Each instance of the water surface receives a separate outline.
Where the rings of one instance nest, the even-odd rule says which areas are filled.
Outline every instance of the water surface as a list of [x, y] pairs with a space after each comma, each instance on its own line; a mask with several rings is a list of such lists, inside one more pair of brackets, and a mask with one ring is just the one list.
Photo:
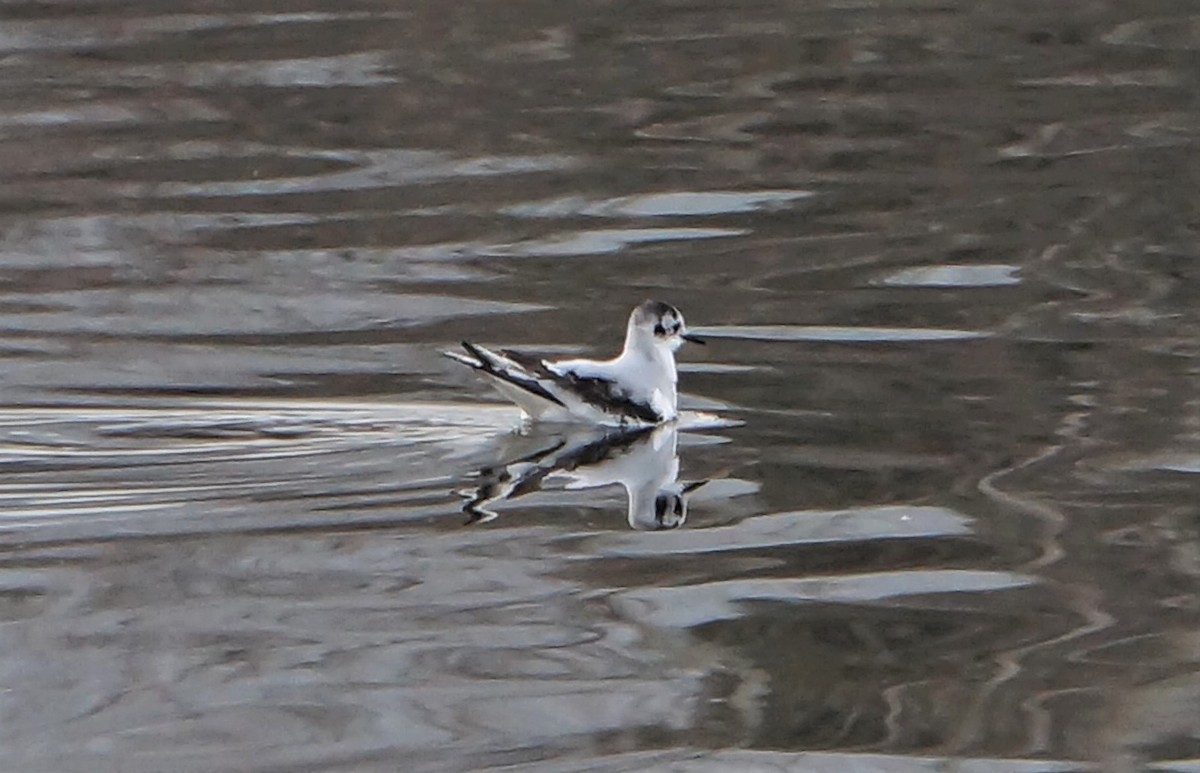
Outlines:
[[[1195, 199], [1200, 18], [1188, 3], [812, 2], [626, 4], [523, 0], [487, 4], [208, 2], [98, 4], [72, 1], [0, 6], [0, 740], [13, 771], [632, 771], [805, 770], [1186, 771], [1200, 766], [1200, 553], [1194, 476], [1200, 468], [1200, 329]], [[650, 296], [674, 302], [711, 341], [681, 354], [683, 404], [695, 421], [660, 435], [618, 439], [516, 428], [519, 415], [439, 352], [463, 338], [583, 357], [611, 355], [630, 307]]]

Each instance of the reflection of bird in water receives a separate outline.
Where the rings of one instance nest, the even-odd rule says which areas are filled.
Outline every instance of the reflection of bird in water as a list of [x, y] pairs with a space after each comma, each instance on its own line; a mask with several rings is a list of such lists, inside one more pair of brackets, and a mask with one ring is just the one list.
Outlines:
[[683, 524], [687, 515], [687, 495], [708, 481], [678, 482], [677, 430], [673, 423], [652, 428], [646, 427], [622, 431], [594, 429], [568, 435], [548, 436], [544, 448], [506, 462], [481, 469], [479, 486], [463, 496], [469, 497], [462, 510], [470, 515], [470, 523], [489, 521], [498, 515], [488, 507], [495, 503], [515, 498], [540, 490], [547, 481], [562, 480], [564, 489], [577, 490], [619, 484], [625, 488], [628, 500], [628, 523], [633, 528], [641, 530], [673, 529]]
[[614, 426], [654, 425], [677, 418], [677, 373], [674, 354], [684, 341], [704, 342], [686, 331], [682, 315], [675, 307], [660, 301], [646, 301], [635, 309], [629, 318], [623, 351], [614, 359], [602, 361], [580, 359], [552, 361], [510, 350], [495, 351], [464, 341], [463, 346], [468, 354], [445, 352], [447, 356], [484, 374], [503, 395], [514, 402], [531, 418], [552, 421], [582, 422]]

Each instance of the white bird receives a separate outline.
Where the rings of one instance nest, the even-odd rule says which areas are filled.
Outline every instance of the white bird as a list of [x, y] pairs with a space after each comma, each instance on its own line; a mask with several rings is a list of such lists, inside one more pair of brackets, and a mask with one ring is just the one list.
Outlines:
[[684, 341], [705, 342], [686, 331], [682, 315], [674, 306], [660, 301], [646, 301], [633, 310], [629, 318], [623, 350], [616, 358], [602, 361], [579, 359], [552, 361], [506, 349], [496, 352], [466, 341], [461, 342], [467, 353], [443, 352], [448, 357], [473, 368], [487, 377], [502, 395], [516, 403], [529, 418], [546, 421], [577, 422], [619, 426], [660, 424], [677, 418], [677, 372], [674, 354]]

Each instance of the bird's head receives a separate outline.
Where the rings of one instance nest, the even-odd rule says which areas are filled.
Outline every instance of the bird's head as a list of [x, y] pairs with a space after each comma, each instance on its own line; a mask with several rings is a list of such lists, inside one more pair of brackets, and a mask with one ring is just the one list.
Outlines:
[[632, 312], [629, 322], [629, 333], [640, 341], [647, 342], [653, 345], [666, 347], [673, 352], [678, 350], [684, 341], [701, 344], [705, 343], [702, 339], [687, 332], [682, 314], [676, 307], [662, 301], [646, 300]]

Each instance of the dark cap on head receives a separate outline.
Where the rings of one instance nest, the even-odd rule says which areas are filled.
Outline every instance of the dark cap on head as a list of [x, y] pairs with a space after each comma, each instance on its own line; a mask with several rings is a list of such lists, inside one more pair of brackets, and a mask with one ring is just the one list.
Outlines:
[[682, 318], [679, 310], [670, 304], [661, 301], [653, 300], [646, 300], [635, 309], [634, 314], [639, 322], [656, 322], [666, 316], [673, 316], [677, 318]]

